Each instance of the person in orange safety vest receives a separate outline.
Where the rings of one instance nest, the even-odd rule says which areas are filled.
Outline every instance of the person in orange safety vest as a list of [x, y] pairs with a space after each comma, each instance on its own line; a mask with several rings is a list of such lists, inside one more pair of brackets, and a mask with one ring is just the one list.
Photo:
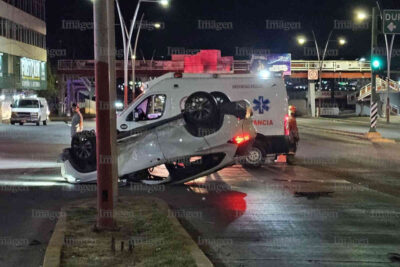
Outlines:
[[299, 141], [299, 135], [296, 118], [295, 119], [296, 113], [296, 107], [292, 105], [290, 105], [289, 108], [289, 118], [288, 120], [289, 134], [290, 148], [290, 152], [296, 152], [297, 148], [297, 144]]

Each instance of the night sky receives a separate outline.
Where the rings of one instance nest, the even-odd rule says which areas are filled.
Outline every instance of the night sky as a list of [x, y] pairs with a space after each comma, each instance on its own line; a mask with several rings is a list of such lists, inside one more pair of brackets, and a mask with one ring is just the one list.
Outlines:
[[[296, 43], [295, 37], [302, 33], [311, 40], [313, 29], [322, 47], [336, 20], [353, 22], [355, 8], [362, 8], [369, 12], [376, 1], [364, 0], [282, 0], [275, 1], [259, 0], [171, 0], [170, 6], [165, 8], [155, 3], [142, 3], [138, 18], [145, 12], [145, 20], [153, 22], [162, 22], [166, 27], [161, 30], [142, 30], [138, 48], [138, 57], [142, 59], [141, 50], [147, 60], [154, 54], [154, 59], [168, 58], [168, 47], [181, 47], [187, 49], [221, 49], [223, 56], [234, 56], [238, 59], [247, 59], [243, 56], [236, 53], [237, 47], [244, 48], [263, 49], [272, 53], [292, 53], [292, 59], [316, 59], [315, 55], [309, 54]], [[86, 59], [93, 58], [93, 30], [63, 29], [63, 21], [76, 20], [82, 23], [92, 22], [93, 18], [92, 2], [88, 0], [47, 0], [47, 44], [49, 51], [59, 51], [48, 58], [54, 60], [65, 58]], [[330, 42], [330, 49], [334, 49], [328, 59], [354, 59], [366, 56], [370, 53], [370, 27], [366, 29], [351, 30], [335, 29], [332, 36], [334, 41], [340, 36], [346, 37], [348, 44], [339, 48], [338, 43]], [[198, 29], [198, 20], [207, 20], [230, 23], [234, 28], [219, 31]], [[287, 30], [281, 29], [270, 30], [266, 29], [266, 20], [282, 20], [286, 22], [293, 22], [292, 29]], [[137, 1], [133, 0], [119, 0], [126, 20], [131, 20]], [[383, 0], [379, 2], [384, 9], [400, 9], [400, 0]], [[122, 48], [119, 20], [116, 13], [116, 37], [118, 49]], [[394, 47], [400, 50], [400, 36]], [[379, 36], [381, 41], [379, 46], [384, 47], [383, 36]], [[309, 42], [305, 45], [310, 48], [314, 45]]]

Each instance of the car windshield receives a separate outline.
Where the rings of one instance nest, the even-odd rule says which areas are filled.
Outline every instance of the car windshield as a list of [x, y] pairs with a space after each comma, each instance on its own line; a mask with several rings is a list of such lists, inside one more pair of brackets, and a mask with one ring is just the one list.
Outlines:
[[23, 99], [25, 100], [21, 100], [15, 101], [14, 106], [16, 108], [39, 108], [39, 101], [37, 100], [29, 100]]

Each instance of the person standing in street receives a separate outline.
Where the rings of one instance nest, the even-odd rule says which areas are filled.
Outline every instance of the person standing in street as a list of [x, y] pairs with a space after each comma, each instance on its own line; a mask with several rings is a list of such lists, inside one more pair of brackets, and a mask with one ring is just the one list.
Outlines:
[[290, 105], [289, 108], [289, 118], [288, 122], [289, 132], [290, 148], [290, 152], [296, 152], [297, 148], [297, 144], [299, 141], [299, 135], [296, 118], [296, 108], [294, 105]]
[[83, 117], [77, 104], [73, 103], [72, 106], [72, 110], [73, 114], [71, 122], [71, 137], [73, 137], [76, 133], [84, 131], [83, 130]]

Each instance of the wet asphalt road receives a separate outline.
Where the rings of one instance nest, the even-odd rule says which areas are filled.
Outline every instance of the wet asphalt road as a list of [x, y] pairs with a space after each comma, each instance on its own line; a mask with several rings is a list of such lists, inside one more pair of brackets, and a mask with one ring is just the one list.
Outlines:
[[[391, 253], [400, 253], [400, 163], [398, 158], [400, 145], [388, 145], [372, 144], [364, 140], [303, 129], [296, 163], [293, 167], [285, 164], [270, 164], [256, 170], [248, 170], [236, 165], [183, 186], [160, 186], [151, 188], [136, 184], [120, 189], [120, 194], [139, 194], [160, 197], [167, 201], [194, 239], [217, 266], [400, 266]], [[60, 208], [73, 200], [96, 196], [95, 185], [74, 186], [64, 183], [60, 177], [56, 157], [69, 142], [69, 127], [62, 123], [51, 123], [48, 127], [0, 125], [0, 266], [40, 266]]]

